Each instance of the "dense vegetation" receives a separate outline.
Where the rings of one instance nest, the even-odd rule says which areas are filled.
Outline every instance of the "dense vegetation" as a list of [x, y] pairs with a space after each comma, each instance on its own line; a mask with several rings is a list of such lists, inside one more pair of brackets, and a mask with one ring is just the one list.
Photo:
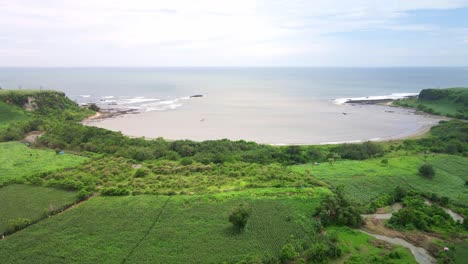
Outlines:
[[454, 221], [449, 214], [448, 214], [439, 206], [426, 204], [423, 198], [417, 195], [409, 195], [403, 198], [403, 202], [404, 208], [394, 214], [387, 224], [389, 226], [398, 229], [408, 229], [410, 230], [417, 229], [425, 231], [432, 231], [434, 232], [442, 230], [455, 234], [459, 233], [462, 229], [462, 225]]
[[450, 88], [448, 89], [425, 89], [421, 91], [417, 99], [412, 98], [408, 99], [405, 99], [394, 102], [395, 105], [414, 108], [432, 114], [444, 115], [450, 117], [454, 117], [462, 119], [468, 119], [468, 88]]
[[[168, 141], [161, 139], [128, 138], [120, 133], [83, 125], [78, 122], [99, 108], [84, 109], [65, 97], [63, 93], [51, 91], [0, 91], [0, 141], [20, 140], [29, 132], [39, 130], [46, 133], [30, 146], [16, 142], [0, 143], [0, 187], [0, 200], [9, 202], [0, 206], [8, 218], [0, 218], [0, 229], [14, 231], [30, 226], [0, 242], [0, 253], [6, 263], [54, 262], [117, 263], [153, 262], [168, 263], [189, 263], [195, 261], [207, 263], [326, 263], [333, 261], [351, 263], [415, 263], [408, 250], [382, 243], [342, 225], [358, 228], [362, 223], [361, 213], [370, 212], [400, 201], [406, 206], [390, 220], [388, 226], [402, 230], [416, 229], [447, 234], [458, 231], [462, 234], [465, 227], [452, 221], [444, 227], [447, 216], [439, 207], [420, 204], [422, 197], [466, 215], [468, 211], [466, 184], [468, 177], [468, 123], [457, 121], [441, 122], [424, 138], [382, 143], [347, 144], [323, 146], [272, 146], [243, 141], [217, 140], [198, 142], [187, 140]], [[39, 220], [91, 195], [91, 199], [77, 207], [29, 226]], [[431, 166], [435, 175], [425, 178], [419, 170], [424, 165]], [[13, 214], [15, 206], [23, 208], [18, 215]], [[423, 95], [424, 100], [437, 100], [429, 96]], [[415, 223], [416, 219], [424, 219], [425, 223]]]

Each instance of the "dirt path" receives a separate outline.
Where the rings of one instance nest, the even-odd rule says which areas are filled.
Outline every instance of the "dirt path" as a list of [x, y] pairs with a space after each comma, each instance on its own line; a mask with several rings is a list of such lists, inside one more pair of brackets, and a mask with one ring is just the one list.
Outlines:
[[34, 144], [40, 136], [41, 137], [45, 132], [43, 131], [31, 131], [33, 132], [29, 132], [22, 141], [25, 142], [32, 144]]
[[376, 238], [380, 240], [385, 241], [389, 243], [401, 246], [409, 249], [415, 258], [418, 263], [423, 264], [430, 264], [437, 263], [436, 259], [431, 256], [427, 250], [421, 247], [418, 247], [401, 238], [384, 236], [385, 235], [380, 235], [368, 232], [364, 230], [359, 230], [359, 231], [368, 235]]

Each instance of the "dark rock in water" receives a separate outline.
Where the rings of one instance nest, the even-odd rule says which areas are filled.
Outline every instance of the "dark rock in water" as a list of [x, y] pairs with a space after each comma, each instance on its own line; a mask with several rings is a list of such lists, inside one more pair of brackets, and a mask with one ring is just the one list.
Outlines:
[[199, 94], [190, 96], [190, 98], [203, 97], [203, 95], [197, 95]]
[[395, 101], [392, 99], [377, 99], [373, 100], [349, 100], [344, 103], [351, 104], [382, 104], [389, 103]]
[[346, 115], [349, 113], [344, 112], [341, 114]]

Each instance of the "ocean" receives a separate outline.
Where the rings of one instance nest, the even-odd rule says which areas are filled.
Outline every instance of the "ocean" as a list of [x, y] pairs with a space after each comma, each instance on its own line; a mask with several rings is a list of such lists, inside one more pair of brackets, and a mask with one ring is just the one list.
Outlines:
[[[341, 105], [349, 98], [395, 98], [418, 93], [421, 89], [468, 86], [468, 68], [455, 68], [0, 68], [0, 87], [7, 89], [51, 89], [63, 91], [72, 99], [81, 104], [93, 102], [104, 108], [133, 109], [139, 114], [93, 122], [94, 125], [120, 131], [131, 136], [160, 137], [171, 139], [185, 139], [202, 140], [223, 138], [252, 140], [272, 144], [313, 144], [333, 142], [389, 139], [407, 135], [437, 121], [432, 118], [416, 115], [412, 111], [378, 106], [357, 106]], [[202, 95], [203, 97], [190, 97], [194, 95]]]

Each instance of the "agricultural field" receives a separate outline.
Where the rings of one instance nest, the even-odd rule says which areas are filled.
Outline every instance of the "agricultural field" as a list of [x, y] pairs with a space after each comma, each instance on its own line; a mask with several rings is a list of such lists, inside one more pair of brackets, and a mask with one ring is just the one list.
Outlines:
[[459, 243], [454, 246], [454, 255], [455, 263], [458, 264], [464, 264], [468, 258], [468, 241], [465, 240], [465, 241]]
[[21, 108], [14, 106], [12, 106], [0, 101], [0, 130], [6, 128], [10, 123], [27, 120], [29, 117]]
[[[142, 261], [157, 263], [189, 263], [196, 259], [203, 263], [215, 263], [238, 260], [246, 256], [277, 257], [284, 245], [290, 243], [298, 246], [305, 241], [313, 239], [314, 234], [307, 231], [310, 218], [322, 195], [328, 191], [322, 188], [304, 190], [295, 196], [293, 188], [277, 195], [273, 190], [258, 190], [246, 192], [232, 192], [213, 195], [175, 196], [151, 196], [147, 195], [118, 197], [95, 197], [77, 207], [42, 221], [0, 241], [0, 254], [4, 263], [30, 263], [34, 261], [42, 263], [58, 262], [75, 263], [138, 263]], [[244, 201], [252, 207], [251, 216], [244, 231], [239, 234], [227, 220], [231, 209]]]
[[15, 222], [18, 222], [18, 219], [23, 219], [27, 222], [34, 222], [69, 205], [74, 203], [77, 199], [77, 194], [73, 192], [44, 187], [18, 184], [5, 186], [0, 188], [0, 235], [12, 228]]
[[385, 243], [358, 231], [347, 227], [329, 227], [326, 232], [336, 232], [338, 236], [343, 254], [342, 257], [332, 262], [333, 263], [406, 263], [408, 264], [417, 263], [409, 250], [402, 247]]
[[35, 149], [29, 148], [24, 144], [17, 142], [8, 142], [4, 143], [0, 143], [0, 186], [11, 180], [19, 180], [26, 176], [42, 172], [54, 171], [54, 170], [76, 166], [87, 161], [89, 159], [87, 158], [70, 154], [58, 155], [52, 150]]
[[[48, 263], [52, 262], [59, 263], [191, 263], [195, 260], [200, 263], [235, 263], [246, 258], [267, 259], [278, 259], [283, 245], [292, 244], [298, 249], [316, 239], [319, 234], [315, 233], [313, 227], [315, 222], [311, 217], [322, 196], [331, 192], [324, 187], [308, 188], [260, 189], [204, 195], [187, 195], [165, 196], [147, 195], [116, 197], [95, 197], [77, 207], [71, 209], [35, 224], [0, 241], [0, 251], [3, 263]], [[343, 255], [335, 263], [346, 261], [358, 264], [360, 260], [373, 261], [385, 259], [389, 263], [415, 263], [410, 252], [400, 247], [381, 247], [373, 238], [348, 228], [330, 227], [327, 232], [337, 234]], [[247, 203], [253, 210], [244, 231], [239, 232], [227, 221], [231, 209], [241, 203]], [[399, 259], [394, 259], [393, 255], [397, 255]]]
[[[371, 159], [363, 161], [338, 161], [331, 164], [325, 163], [315, 166], [312, 164], [293, 166], [291, 168], [296, 171], [309, 173], [317, 178], [335, 186], [344, 185], [346, 194], [351, 198], [362, 204], [367, 204], [380, 195], [390, 192], [398, 186], [407, 187], [420, 191], [427, 192], [433, 192], [441, 196], [446, 196], [458, 203], [462, 203], [466, 204], [468, 200], [468, 195], [465, 184], [468, 173], [468, 159], [465, 157], [439, 154], [441, 155], [431, 154], [433, 155], [419, 155], [392, 157], [380, 159]], [[418, 174], [418, 167], [425, 162], [430, 163], [435, 167], [436, 175], [433, 179], [426, 179]], [[383, 159], [388, 159], [388, 164], [381, 163]]]

